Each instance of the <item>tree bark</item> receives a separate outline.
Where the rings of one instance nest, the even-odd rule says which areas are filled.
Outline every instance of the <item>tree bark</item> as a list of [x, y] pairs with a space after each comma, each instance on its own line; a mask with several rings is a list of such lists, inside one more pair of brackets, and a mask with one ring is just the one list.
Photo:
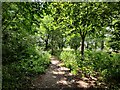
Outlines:
[[104, 48], [104, 40], [102, 40], [101, 43], [101, 50], [105, 49]]
[[97, 48], [97, 42], [95, 40], [95, 51]]
[[48, 50], [48, 39], [46, 39], [45, 42], [45, 50]]
[[45, 50], [48, 50], [48, 46], [49, 34], [47, 35], [47, 39], [45, 39]]
[[87, 44], [86, 48], [89, 49], [89, 42], [87, 42]]

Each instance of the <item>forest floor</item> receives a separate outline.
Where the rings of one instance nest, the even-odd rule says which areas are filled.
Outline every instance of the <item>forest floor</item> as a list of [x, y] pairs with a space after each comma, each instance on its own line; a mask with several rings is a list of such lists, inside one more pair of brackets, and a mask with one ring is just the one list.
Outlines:
[[[70, 72], [70, 69], [62, 66], [63, 63], [55, 57], [53, 55], [51, 58], [51, 63], [48, 69], [45, 74], [38, 76], [32, 81], [32, 85], [34, 85], [30, 88], [61, 88], [59, 89], [66, 88], [86, 88], [84, 89], [91, 88], [96, 88], [97, 86], [97, 80], [98, 82], [97, 78], [93, 77], [86, 77], [82, 78], [81, 75], [82, 74], [74, 75]], [[104, 84], [103, 86], [105, 86]]]

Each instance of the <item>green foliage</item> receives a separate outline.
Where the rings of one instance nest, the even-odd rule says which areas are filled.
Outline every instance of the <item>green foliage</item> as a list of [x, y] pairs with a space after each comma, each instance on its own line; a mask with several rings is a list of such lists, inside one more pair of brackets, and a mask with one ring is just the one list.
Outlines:
[[[119, 80], [120, 71], [119, 67], [120, 63], [119, 60], [120, 56], [119, 52], [120, 48], [120, 16], [119, 18], [120, 8], [119, 3], [95, 3], [91, 2], [85, 3], [62, 2], [58, 3], [53, 3], [49, 2], [45, 3], [43, 2], [39, 3], [29, 3], [25, 2], [21, 3], [13, 3], [9, 2], [7, 3], [3, 2], [2, 25], [2, 42], [3, 74], [3, 87], [10, 87], [14, 88], [17, 87], [21, 87], [25, 84], [20, 82], [26, 81], [26, 76], [28, 77], [29, 75], [43, 73], [50, 63], [48, 59], [49, 59], [49, 55], [46, 51], [45, 53], [44, 50], [49, 52], [54, 55], [58, 56], [64, 62], [66, 67], [70, 68], [71, 72], [75, 75], [80, 70], [85, 74], [89, 74], [94, 75], [95, 72], [99, 72], [104, 78], [114, 78], [115, 80]], [[114, 53], [110, 54], [105, 52], [97, 51], [101, 46], [101, 51], [105, 47], [109, 51], [109, 47], [118, 52], [118, 54]], [[63, 47], [71, 47], [74, 51], [63, 51]], [[84, 51], [85, 46], [86, 48], [92, 51]], [[81, 54], [77, 49], [81, 47]], [[15, 84], [16, 81], [20, 84]], [[107, 42], [110, 40], [108, 44]], [[87, 47], [86, 45], [87, 42]]]
[[[81, 73], [83, 77], [85, 76], [89, 76], [89, 75], [97, 77], [99, 81], [104, 81], [108, 84], [109, 88], [114, 88], [118, 89], [120, 86], [119, 87], [120, 73], [120, 54], [118, 53], [111, 53], [111, 55], [108, 51], [108, 53], [101, 51], [95, 51], [97, 52], [89, 51], [85, 51], [85, 58], [82, 62], [81, 57], [79, 51], [78, 52], [70, 51], [64, 51], [62, 52], [60, 57], [65, 64], [66, 67], [70, 68], [72, 73], [74, 74], [78, 74], [78, 71], [83, 72]], [[70, 62], [71, 60], [72, 62], [72, 63]], [[113, 83], [112, 85], [110, 84]]]
[[120, 69], [119, 70], [120, 66], [120, 61], [119, 63], [120, 54], [112, 53], [111, 54], [101, 51], [94, 52], [90, 51], [87, 51], [85, 55], [86, 55], [86, 58], [85, 63], [88, 63], [88, 66], [91, 67], [92, 67], [93, 71], [100, 72], [101, 72], [101, 74], [104, 78], [105, 79], [109, 80], [110, 78], [113, 79], [118, 80], [120, 77], [120, 73], [119, 75]]
[[[3, 88], [7, 89], [11, 88], [10, 89], [20, 88], [29, 87], [29, 84], [31, 84], [31, 77], [34, 77], [34, 75], [44, 73], [46, 69], [49, 65], [50, 63], [50, 59], [49, 61], [50, 55], [46, 52], [44, 52], [38, 44], [38, 40], [40, 40], [40, 39], [36, 33], [38, 33], [38, 29], [40, 26], [40, 20], [42, 17], [43, 12], [45, 8], [44, 4], [42, 3], [25, 3], [27, 2], [19, 3], [13, 3], [9, 2], [7, 3], [3, 3], [2, 23], [3, 24], [2, 29], [2, 51], [2, 57], [3, 69], [2, 67], [3, 75]], [[39, 12], [37, 11], [40, 10]]]
[[70, 69], [75, 75], [77, 72], [78, 67], [77, 62], [75, 58], [76, 58], [74, 52], [75, 51], [63, 51], [60, 56], [61, 60], [64, 62], [66, 67], [70, 68]]
[[77, 50], [80, 45], [81, 38], [80, 38], [79, 34], [73, 34], [73, 37], [71, 37], [71, 41], [70, 39], [69, 44], [71, 47], [72, 48], [76, 50]]
[[[38, 8], [37, 5], [39, 4], [23, 3], [3, 3], [3, 7], [2, 22], [3, 26], [2, 29], [3, 36], [2, 34], [2, 48], [3, 54], [2, 52], [3, 58], [3, 64], [12, 63], [10, 62], [18, 61], [24, 58], [29, 58], [31, 53], [30, 49], [34, 49], [35, 46], [36, 48], [36, 39], [34, 33], [35, 35], [35, 28], [38, 27], [38, 23], [39, 19], [36, 20], [36, 18], [32, 16], [37, 15], [39, 14], [34, 10], [33, 9], [31, 10], [33, 7], [37, 9]], [[40, 7], [42, 6], [39, 3]], [[36, 12], [36, 14], [32, 13], [35, 12]], [[33, 6], [36, 5], [36, 7]]]
[[99, 72], [104, 78], [104, 79], [109, 80], [110, 78], [115, 80], [118, 81], [119, 81], [120, 75], [120, 64], [119, 57], [120, 59], [120, 54], [113, 53], [111, 54], [105, 52], [99, 51], [95, 52], [91, 51], [85, 51], [85, 57], [86, 57], [84, 61], [83, 62], [80, 58], [80, 53], [76, 53], [73, 51], [64, 51], [62, 52], [60, 57], [65, 64], [65, 66], [69, 68], [73, 71], [77, 70], [76, 71], [76, 73], [79, 69], [80, 70], [86, 75], [86, 74], [91, 75], [93, 75], [94, 77], [95, 73], [95, 72]]
[[112, 37], [110, 41], [109, 42], [111, 48], [115, 51], [119, 52], [120, 48], [120, 20], [118, 20], [114, 25], [115, 29], [116, 30], [112, 31]]
[[11, 64], [3, 66], [3, 88], [6, 89], [10, 88], [12, 89], [19, 88], [23, 87], [21, 88], [27, 88], [30, 84], [31, 86], [31, 80], [35, 75], [44, 73], [45, 72], [47, 67], [49, 66], [50, 62], [49, 57], [50, 59], [50, 55], [46, 52], [42, 52], [44, 53], [40, 53], [36, 54], [36, 56], [31, 55], [31, 59], [24, 59], [20, 61], [11, 63]]

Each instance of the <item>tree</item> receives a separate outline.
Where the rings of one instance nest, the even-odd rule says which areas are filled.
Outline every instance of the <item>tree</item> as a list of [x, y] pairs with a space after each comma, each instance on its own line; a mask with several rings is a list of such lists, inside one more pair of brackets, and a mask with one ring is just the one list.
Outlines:
[[73, 31], [72, 29], [71, 33], [76, 33], [76, 32], [80, 34], [81, 40], [81, 52], [82, 58], [80, 59], [84, 59], [84, 45], [85, 39], [87, 34], [92, 32], [93, 34], [95, 30], [94, 25], [95, 27], [94, 23], [95, 25], [95, 20], [97, 20], [97, 15], [96, 11], [97, 7], [94, 6], [97, 4], [87, 3], [72, 3], [71, 8], [72, 6], [72, 10], [71, 14], [70, 19], [72, 23], [71, 26], [73, 27]]
[[110, 41], [110, 46], [115, 52], [119, 52], [120, 48], [120, 21], [118, 19], [114, 24], [114, 31], [112, 31], [112, 37]]
[[119, 17], [120, 9], [120, 5], [119, 7], [120, 3], [111, 3], [111, 6], [108, 7], [111, 9], [112, 13], [112, 22], [111, 26], [112, 30], [111, 33], [112, 37], [111, 35], [111, 40], [109, 42], [110, 46], [115, 52], [119, 52], [120, 48], [120, 15]]
[[33, 3], [35, 4], [29, 3], [3, 3], [3, 16], [2, 21], [3, 25], [2, 29], [3, 35], [2, 37], [3, 41], [2, 45], [3, 47], [3, 54], [2, 52], [3, 58], [3, 62], [4, 64], [8, 62], [8, 63], [11, 62], [18, 60], [22, 60], [20, 59], [25, 57], [23, 56], [29, 57], [30, 52], [29, 54], [27, 51], [29, 51], [30, 47], [33, 48], [35, 47], [36, 43], [35, 36], [34, 36], [36, 32], [36, 28], [39, 27], [39, 22], [40, 22], [38, 18], [36, 17], [42, 18], [41, 15], [42, 13], [40, 12], [44, 10], [42, 10], [39, 12], [38, 13], [38, 9], [44, 9], [40, 7], [42, 7], [42, 3]]

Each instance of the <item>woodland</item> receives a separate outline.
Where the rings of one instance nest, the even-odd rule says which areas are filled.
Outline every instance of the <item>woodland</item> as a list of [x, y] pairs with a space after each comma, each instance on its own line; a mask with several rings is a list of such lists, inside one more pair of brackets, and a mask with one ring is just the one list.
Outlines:
[[[28, 88], [31, 86], [31, 82], [39, 75], [44, 75], [50, 67], [51, 63], [51, 57], [55, 57], [64, 64], [61, 65], [70, 69], [69, 71], [74, 75], [81, 75], [80, 78], [85, 77], [96, 77], [97, 79], [96, 83], [102, 82], [106, 83], [108, 89], [115, 90], [120, 89], [120, 2], [3, 2], [2, 5], [2, 74], [2, 86], [3, 90], [10, 90], [8, 89], [14, 90], [17, 88]], [[97, 84], [96, 88], [105, 88], [102, 86]]]

